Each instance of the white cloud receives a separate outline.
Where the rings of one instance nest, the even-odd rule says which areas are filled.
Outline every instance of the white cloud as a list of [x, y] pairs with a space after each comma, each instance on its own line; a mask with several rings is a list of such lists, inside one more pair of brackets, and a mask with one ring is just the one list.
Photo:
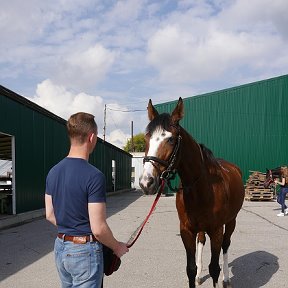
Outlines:
[[57, 67], [57, 71], [58, 71], [54, 77], [55, 82], [63, 84], [68, 87], [76, 88], [79, 90], [95, 86], [99, 82], [104, 79], [114, 61], [115, 57], [115, 53], [110, 51], [106, 49], [101, 45], [97, 44], [96, 46], [90, 47], [86, 50], [82, 51], [74, 52], [66, 56], [60, 63]]
[[[159, 80], [163, 83], [178, 83], [182, 85], [186, 83], [195, 84], [207, 81], [212, 81], [230, 78], [236, 80], [239, 76], [244, 78], [251, 74], [261, 75], [270, 70], [270, 74], [276, 71], [285, 71], [275, 64], [275, 54], [277, 59], [281, 59], [282, 67], [288, 66], [286, 52], [288, 44], [283, 35], [283, 30], [288, 30], [278, 23], [288, 22], [286, 15], [281, 11], [287, 11], [288, 2], [280, 0], [273, 2], [257, 0], [253, 2], [241, 1], [236, 1], [228, 6], [222, 6], [221, 2], [218, 3], [219, 13], [212, 13], [211, 8], [207, 4], [203, 5], [198, 4], [184, 12], [175, 11], [162, 23], [162, 27], [157, 29], [148, 41], [147, 50], [147, 60], [159, 73]], [[187, 1], [182, 1], [182, 5], [192, 5]]]
[[133, 22], [138, 17], [141, 7], [142, 9], [143, 1], [141, 0], [136, 0], [138, 1], [132, 0], [127, 0], [125, 1], [117, 1], [111, 11], [106, 14], [108, 14], [107, 16], [110, 21], [108, 22], [113, 23], [121, 23], [126, 22], [126, 21], [130, 23], [131, 21]]
[[55, 114], [67, 120], [71, 114], [82, 111], [95, 115], [96, 122], [102, 122], [103, 112], [101, 112], [101, 115], [94, 113], [98, 111], [103, 111], [103, 101], [102, 97], [89, 95], [85, 93], [74, 93], [67, 90], [64, 86], [55, 84], [49, 79], [48, 79], [37, 85], [36, 95], [31, 99], [39, 105], [45, 108]]
[[[48, 79], [37, 85], [36, 95], [31, 100], [55, 114], [67, 120], [71, 115], [80, 111], [90, 113], [94, 115], [98, 128], [98, 136], [103, 139], [104, 104], [105, 105], [102, 97], [98, 96], [89, 95], [85, 93], [74, 93], [70, 91], [65, 87], [61, 85], [57, 85]], [[128, 115], [119, 111], [127, 111], [127, 107], [115, 103], [111, 103], [106, 105], [114, 110], [107, 109], [106, 118], [106, 141], [107, 141], [121, 148], [125, 145], [129, 136], [123, 131], [130, 131], [131, 117]]]
[[[149, 98], [155, 103], [164, 102], [201, 93], [280, 75], [287, 73], [288, 61], [288, 31], [288, 0], [232, 0], [199, 1], [191, 0], [167, 1], [137, 0], [110, 1], [92, 0], [54, 0], [48, 1], [28, 0], [10, 0], [1, 2], [0, 17], [0, 35], [1, 39], [0, 52], [0, 74], [1, 84], [22, 94], [29, 95], [35, 94], [34, 99], [40, 105], [65, 118], [81, 109], [96, 115], [100, 137], [102, 137], [104, 104], [116, 110], [145, 109]], [[107, 138], [118, 143], [125, 143], [130, 132], [131, 121], [134, 120], [135, 134], [143, 131], [147, 123], [147, 112], [129, 113], [107, 110]]]
[[124, 134], [122, 130], [120, 129], [115, 129], [117, 130], [113, 130], [108, 136], [107, 134], [106, 141], [107, 141], [114, 144], [116, 146], [122, 149], [126, 145], [127, 141], [127, 140], [131, 138], [131, 135], [127, 134]]

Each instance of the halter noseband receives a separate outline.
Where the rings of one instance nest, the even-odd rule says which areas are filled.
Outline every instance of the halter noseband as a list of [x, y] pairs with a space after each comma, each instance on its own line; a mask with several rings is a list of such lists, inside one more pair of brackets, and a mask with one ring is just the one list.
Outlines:
[[[152, 156], [145, 156], [143, 159], [143, 164], [145, 164], [145, 162], [150, 162], [158, 171], [160, 175], [160, 179], [162, 180], [166, 180], [168, 185], [171, 190], [175, 190], [171, 187], [170, 180], [174, 180], [176, 173], [176, 169], [173, 169], [180, 146], [182, 137], [181, 138], [180, 132], [180, 128], [181, 127], [177, 126], [178, 132], [177, 141], [170, 156], [168, 161], [160, 159], [160, 158]], [[166, 169], [161, 173], [160, 169], [154, 164], [155, 162], [165, 167]]]

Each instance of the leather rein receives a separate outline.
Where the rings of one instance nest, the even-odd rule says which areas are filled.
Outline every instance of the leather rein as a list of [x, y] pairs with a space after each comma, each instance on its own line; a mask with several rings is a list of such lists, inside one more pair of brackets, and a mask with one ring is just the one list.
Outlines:
[[[154, 210], [164, 189], [165, 183], [166, 182], [170, 189], [176, 191], [177, 189], [171, 187], [170, 181], [174, 179], [176, 174], [176, 170], [172, 168], [176, 160], [177, 154], [180, 147], [182, 136], [181, 138], [180, 132], [180, 128], [178, 124], [176, 127], [178, 131], [177, 142], [173, 149], [168, 161], [163, 160], [159, 158], [152, 156], [145, 156], [143, 159], [143, 163], [150, 162], [158, 171], [160, 175], [161, 183], [159, 186], [156, 197], [152, 205], [148, 214], [145, 219], [142, 223], [131, 236], [127, 243], [127, 247], [129, 248], [133, 246], [139, 237], [142, 232], [144, 227], [148, 221]], [[161, 173], [160, 168], [154, 164], [157, 163], [167, 168]]]
[[152, 205], [148, 214], [145, 219], [142, 223], [134, 232], [131, 236], [127, 243], [127, 247], [129, 248], [133, 246], [141, 234], [144, 227], [148, 221], [154, 210], [156, 206], [163, 191], [165, 184], [165, 180], [162, 180], [161, 184], [158, 189], [156, 197]]
[[[176, 169], [173, 169], [173, 164], [174, 166], [176, 160], [177, 154], [179, 150], [182, 138], [180, 134], [180, 126], [177, 127], [178, 131], [177, 142], [174, 147], [170, 157], [168, 161], [163, 160], [157, 157], [151, 156], [145, 156], [142, 163], [149, 162], [159, 171], [161, 182], [161, 184], [158, 189], [156, 197], [152, 205], [148, 214], [145, 219], [142, 223], [135, 231], [131, 236], [127, 243], [127, 247], [129, 248], [133, 246], [139, 237], [142, 232], [144, 227], [148, 221], [154, 210], [157, 204], [164, 189], [165, 183], [167, 183], [168, 187], [173, 191], [178, 191], [178, 187], [172, 189], [170, 181], [174, 179], [176, 175]], [[159, 167], [153, 162], [155, 162], [167, 168], [161, 173]], [[196, 142], [198, 145], [200, 150], [202, 161], [204, 161], [203, 154], [200, 145]], [[196, 180], [191, 187], [195, 185], [202, 176], [202, 172]]]

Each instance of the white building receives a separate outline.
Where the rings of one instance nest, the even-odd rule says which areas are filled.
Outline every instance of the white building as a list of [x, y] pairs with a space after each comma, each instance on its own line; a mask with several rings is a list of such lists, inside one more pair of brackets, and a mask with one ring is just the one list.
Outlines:
[[143, 152], [131, 152], [129, 153], [133, 155], [132, 162], [132, 168], [131, 183], [132, 188], [140, 189], [139, 182], [139, 177], [141, 176], [143, 169], [143, 159], [145, 155], [145, 153]]

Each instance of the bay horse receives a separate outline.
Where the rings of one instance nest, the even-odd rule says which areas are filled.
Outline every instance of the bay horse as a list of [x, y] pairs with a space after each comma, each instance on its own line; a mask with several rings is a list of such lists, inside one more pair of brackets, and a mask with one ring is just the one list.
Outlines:
[[268, 169], [266, 167], [266, 176], [264, 184], [263, 183], [264, 188], [266, 188], [270, 187], [271, 184], [275, 182], [273, 181], [277, 178], [281, 178], [285, 173], [286, 175], [287, 167], [276, 167], [278, 168]]
[[[179, 121], [184, 117], [184, 105], [181, 96], [171, 115], [167, 113], [159, 114], [153, 105], [150, 98], [148, 105], [148, 117], [150, 121], [146, 129], [145, 139], [146, 143], [143, 171], [138, 182], [145, 194], [154, 194], [160, 184], [161, 179], [169, 180], [170, 175], [177, 171], [181, 181], [176, 194], [176, 204], [180, 225], [180, 233], [186, 252], [187, 263], [186, 270], [189, 282], [189, 288], [201, 283], [200, 275], [202, 267], [202, 249], [205, 243], [205, 233], [210, 237], [211, 249], [211, 260], [209, 266], [209, 272], [213, 281], [213, 287], [219, 287], [218, 280], [220, 272], [219, 258], [222, 247], [223, 253], [223, 284], [226, 288], [230, 283], [228, 264], [228, 250], [231, 240], [231, 236], [235, 228], [237, 215], [242, 206], [244, 198], [244, 187], [241, 172], [237, 166], [222, 159], [216, 159], [211, 151], [203, 145], [198, 144], [186, 130], [180, 126]], [[196, 239], [198, 239], [198, 255], [196, 264]]]

